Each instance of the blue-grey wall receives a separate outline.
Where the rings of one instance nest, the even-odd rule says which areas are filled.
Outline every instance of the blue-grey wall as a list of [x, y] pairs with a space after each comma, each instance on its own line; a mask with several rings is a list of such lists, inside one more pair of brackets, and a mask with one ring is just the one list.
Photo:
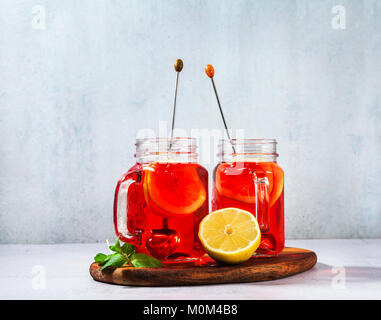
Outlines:
[[[286, 225], [288, 238], [381, 237], [381, 0], [335, 0], [168, 1], [140, 0], [100, 1], [90, 0], [18, 1], [0, 0], [0, 132], [1, 136], [0, 243], [40, 243], [102, 241], [113, 238], [112, 213], [113, 192], [117, 179], [133, 162], [135, 134], [142, 128], [159, 129], [159, 121], [170, 121], [175, 75], [172, 67], [176, 58], [181, 57], [186, 65], [180, 77], [177, 118], [177, 125], [188, 130], [195, 128], [223, 128], [210, 82], [203, 72], [204, 65], [211, 62], [216, 68], [216, 82], [230, 127], [245, 129], [246, 136], [275, 138], [279, 141], [280, 164], [286, 172]], [[333, 7], [341, 5], [341, 12]]]

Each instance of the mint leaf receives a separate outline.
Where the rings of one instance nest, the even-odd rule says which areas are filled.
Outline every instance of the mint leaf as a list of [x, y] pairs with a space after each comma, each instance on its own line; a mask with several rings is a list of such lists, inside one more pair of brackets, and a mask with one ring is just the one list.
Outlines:
[[120, 247], [119, 236], [118, 236], [114, 244], [115, 248], [118, 250], [120, 250]]
[[161, 261], [151, 256], [141, 253], [134, 253], [131, 257], [131, 259], [130, 260], [133, 267], [139, 267], [137, 268], [144, 267], [158, 267], [162, 266]]
[[128, 256], [129, 257], [136, 252], [135, 251], [135, 250], [133, 245], [126, 243], [124, 243], [121, 247], [121, 252]]
[[105, 260], [107, 257], [108, 256], [102, 253], [98, 253], [94, 258], [94, 261], [98, 263], [99, 264], [103, 264]]
[[118, 254], [119, 253], [114, 253], [109, 255], [101, 254], [103, 253], [98, 253], [96, 257], [94, 258], [95, 262], [96, 262], [100, 265], [104, 265], [106, 263], [114, 256]]
[[100, 265], [102, 271], [107, 268], [117, 268], [122, 266], [127, 265], [139, 268], [142, 267], [159, 267], [162, 265], [160, 260], [148, 255], [140, 253], [136, 253], [134, 246], [128, 243], [124, 243], [121, 245], [118, 237], [113, 245], [109, 246], [110, 250], [115, 252], [108, 255], [102, 253], [98, 253], [94, 258], [94, 261]]
[[127, 263], [127, 261], [125, 257], [121, 254], [117, 253], [116, 254], [112, 254], [106, 263], [106, 265], [105, 263], [101, 269], [102, 272], [105, 268], [111, 267], [116, 268], [117, 268], [122, 266]]
[[135, 253], [135, 250], [133, 245], [126, 243], [124, 243], [121, 247], [118, 239], [117, 239], [114, 245], [109, 246], [110, 250], [121, 254], [125, 256], [126, 259], [130, 259], [129, 258], [133, 253]]
[[116, 255], [118, 253], [109, 254], [111, 255], [106, 255], [102, 253], [98, 253], [94, 258], [94, 261], [98, 263], [100, 265], [102, 265], [109, 261], [112, 257]]
[[107, 255], [107, 256], [104, 261], [103, 263], [105, 263], [109, 261], [112, 257], [118, 254], [119, 253], [114, 253]]
[[115, 242], [114, 245], [109, 246], [110, 250], [114, 251], [115, 252], [121, 253], [121, 248], [119, 240], [119, 237], [118, 237]]

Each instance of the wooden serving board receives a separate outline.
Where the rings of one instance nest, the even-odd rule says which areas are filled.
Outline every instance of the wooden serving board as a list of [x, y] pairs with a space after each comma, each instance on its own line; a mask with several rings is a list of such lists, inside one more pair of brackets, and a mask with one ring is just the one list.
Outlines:
[[286, 247], [279, 255], [272, 257], [253, 257], [249, 260], [241, 264], [232, 266], [224, 265], [219, 265], [211, 259], [207, 257], [195, 263], [165, 265], [159, 268], [143, 268], [123, 267], [112, 270], [105, 270], [102, 272], [99, 265], [95, 262], [90, 265], [90, 273], [94, 280], [114, 284], [136, 286], [164, 286], [197, 285], [231, 283], [253, 282], [273, 280], [283, 278], [303, 272], [313, 267], [317, 261], [317, 255], [312, 251], [303, 249]]

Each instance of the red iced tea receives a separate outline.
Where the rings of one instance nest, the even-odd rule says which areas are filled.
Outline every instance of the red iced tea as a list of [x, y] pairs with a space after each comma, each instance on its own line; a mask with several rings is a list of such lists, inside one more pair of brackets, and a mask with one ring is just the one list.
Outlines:
[[[178, 151], [179, 145], [175, 143], [169, 151], [149, 152], [145, 151], [142, 157], [137, 153], [138, 162], [119, 180], [115, 193], [114, 216], [116, 233], [120, 236], [121, 240], [135, 245], [138, 252], [146, 253], [164, 261], [176, 261], [199, 257], [203, 255], [204, 251], [198, 237], [198, 227], [201, 220], [208, 212], [208, 175], [207, 170], [194, 161], [194, 151], [185, 150], [184, 152]], [[180, 145], [189, 143], [193, 140], [181, 141]], [[125, 224], [127, 228], [125, 234], [121, 230]], [[161, 139], [160, 144], [165, 144]], [[122, 223], [124, 218], [127, 223]]]
[[236, 153], [230, 152], [226, 152], [229, 148], [225, 149], [224, 158], [220, 164], [216, 166], [213, 176], [213, 191], [212, 210], [230, 207], [237, 207], [252, 212], [256, 217], [261, 229], [261, 243], [257, 253], [272, 255], [279, 253], [284, 247], [284, 176], [283, 171], [276, 162], [275, 144], [275, 140], [252, 140], [248, 139], [240, 143], [233, 139]]

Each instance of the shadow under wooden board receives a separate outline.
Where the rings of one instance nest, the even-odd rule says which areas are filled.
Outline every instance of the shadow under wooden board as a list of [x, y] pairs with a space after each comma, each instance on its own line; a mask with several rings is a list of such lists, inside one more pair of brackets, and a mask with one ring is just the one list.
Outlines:
[[317, 255], [312, 251], [303, 249], [286, 247], [279, 255], [272, 257], [254, 257], [247, 261], [241, 264], [232, 266], [226, 265], [218, 265], [210, 259], [203, 260], [203, 262], [196, 264], [184, 264], [168, 265], [158, 268], [143, 268], [123, 267], [112, 270], [106, 270], [102, 272], [99, 265], [95, 262], [90, 265], [90, 273], [94, 280], [114, 284], [134, 286], [173, 286], [214, 284], [255, 282], [279, 279], [300, 273], [310, 269], [317, 263]]

